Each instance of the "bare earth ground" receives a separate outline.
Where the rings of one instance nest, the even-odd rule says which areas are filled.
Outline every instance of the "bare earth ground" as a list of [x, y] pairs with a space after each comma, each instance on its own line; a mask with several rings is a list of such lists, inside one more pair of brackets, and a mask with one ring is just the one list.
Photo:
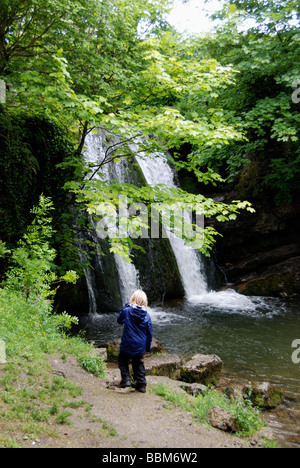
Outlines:
[[[241, 439], [213, 428], [206, 428], [195, 422], [189, 412], [172, 407], [165, 400], [150, 392], [143, 394], [131, 389], [124, 390], [107, 388], [107, 384], [118, 383], [120, 379], [118, 369], [113, 365], [108, 364], [108, 375], [106, 380], [99, 379], [88, 373], [79, 366], [75, 358], [68, 356], [65, 362], [58, 356], [51, 356], [50, 360], [54, 371], [82, 388], [83, 393], [78, 399], [85, 400], [84, 408], [72, 409], [71, 424], [59, 426], [59, 438], [41, 434], [38, 447], [61, 448], [193, 448], [236, 448], [249, 447], [250, 442]], [[176, 382], [164, 377], [147, 377], [149, 387], [154, 383], [162, 381], [176, 385]]]

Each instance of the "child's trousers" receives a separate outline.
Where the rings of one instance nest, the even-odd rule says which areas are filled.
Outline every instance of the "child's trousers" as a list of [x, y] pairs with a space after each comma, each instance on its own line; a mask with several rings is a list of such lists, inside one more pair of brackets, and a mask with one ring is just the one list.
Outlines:
[[131, 360], [133, 370], [134, 378], [138, 386], [145, 386], [146, 384], [145, 368], [142, 359], [143, 356], [131, 356], [124, 353], [120, 352], [118, 359], [118, 364], [121, 374], [122, 381], [120, 382], [123, 384], [130, 384], [131, 379], [130, 378], [129, 364]]

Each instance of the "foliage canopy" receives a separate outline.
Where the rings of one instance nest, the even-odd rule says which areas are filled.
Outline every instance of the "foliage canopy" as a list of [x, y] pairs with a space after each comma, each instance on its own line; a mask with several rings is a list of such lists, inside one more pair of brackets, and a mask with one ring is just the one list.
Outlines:
[[[4, 0], [0, 22], [0, 76], [13, 85], [8, 94], [7, 111], [16, 116], [20, 113], [48, 118], [67, 129], [78, 154], [82, 152], [86, 135], [96, 127], [118, 135], [124, 144], [134, 137], [146, 137], [151, 134], [155, 137], [147, 149], [149, 153], [158, 150], [178, 149], [187, 142], [197, 148], [227, 145], [243, 136], [222, 115], [210, 110], [184, 115], [177, 104], [191, 96], [200, 102], [204, 99], [210, 100], [221, 90], [234, 83], [235, 73], [231, 66], [222, 66], [215, 58], [197, 57], [194, 53], [194, 45], [182, 42], [180, 36], [166, 23], [165, 14], [172, 3], [168, 0], [134, 0], [130, 2], [106, 0], [64, 0], [59, 2], [47, 0]], [[84, 184], [77, 178], [66, 184], [67, 189], [76, 194], [77, 202], [87, 205], [92, 213], [105, 197], [97, 179]], [[199, 181], [216, 183], [220, 179], [214, 171], [200, 170], [197, 158], [192, 157], [185, 161], [178, 157], [177, 168], [183, 167], [195, 174]], [[206, 204], [206, 216], [219, 215], [219, 220], [226, 221], [229, 214], [250, 206], [241, 202], [227, 206], [215, 204], [208, 200]], [[75, 172], [85, 174], [82, 162], [76, 156], [64, 161], [64, 167], [73, 167]], [[128, 193], [134, 194], [135, 201], [153, 201], [153, 194], [145, 199], [145, 190], [126, 186]], [[115, 150], [115, 156], [123, 157], [129, 153], [122, 144]], [[115, 200], [117, 192], [124, 189], [115, 185], [110, 187], [110, 200]], [[157, 188], [155, 194], [157, 201], [166, 202], [165, 192]], [[179, 199], [197, 203], [197, 198], [191, 199], [191, 195], [181, 191]], [[210, 241], [214, 238], [210, 231]]]
[[[167, 202], [176, 196], [182, 202], [203, 203], [206, 217], [216, 216], [219, 221], [234, 219], [241, 208], [252, 210], [248, 203], [220, 204], [199, 195], [194, 196], [182, 190], [168, 195], [158, 187], [151, 190], [131, 185], [109, 184], [92, 176], [102, 168], [85, 167], [81, 156], [86, 135], [97, 127], [118, 136], [120, 143], [114, 147], [110, 160], [132, 156], [128, 143], [137, 138], [144, 138], [146, 152], [172, 150], [177, 169], [193, 174], [200, 184], [234, 182], [245, 166], [263, 167], [263, 184], [275, 190], [278, 201], [292, 198], [299, 176], [299, 113], [291, 98], [292, 84], [298, 77], [299, 7], [295, 1], [267, 0], [259, 3], [249, 0], [227, 1], [223, 11], [216, 14], [224, 20], [217, 33], [184, 39], [167, 24], [166, 15], [173, 2], [167, 0], [135, 0], [128, 2], [121, 0], [63, 0], [59, 2], [47, 0], [4, 0], [0, 20], [0, 76], [11, 84], [6, 109], [12, 118], [24, 115], [50, 119], [66, 130], [76, 150], [59, 164], [61, 169], [72, 169], [72, 178], [66, 180], [66, 187], [80, 206], [87, 206], [90, 213], [96, 212], [98, 204], [108, 200], [116, 204], [118, 195], [124, 190], [132, 200], [146, 202]], [[206, 251], [216, 233], [208, 229]], [[180, 150], [186, 143], [191, 149], [185, 159]], [[256, 20], [250, 28], [243, 27], [245, 19]]]
[[[234, 142], [227, 147], [223, 145], [218, 148], [208, 148], [202, 153], [197, 152], [198, 162], [210, 167], [215, 171], [220, 172], [227, 181], [236, 183], [246, 165], [252, 174], [257, 174], [250, 185], [252, 189], [245, 195], [251, 199], [269, 191], [277, 203], [290, 202], [299, 195], [300, 162], [299, 157], [299, 136], [300, 120], [298, 95], [300, 82], [299, 27], [299, 6], [296, 1], [270, 0], [255, 2], [251, 0], [226, 1], [224, 9], [214, 16], [224, 19], [216, 33], [195, 40], [197, 53], [216, 58], [224, 66], [232, 65], [237, 72], [236, 80], [234, 84], [221, 92], [218, 97], [209, 103], [210, 107], [221, 113], [227, 121], [246, 136], [248, 141]], [[258, 177], [262, 183], [257, 184]]]

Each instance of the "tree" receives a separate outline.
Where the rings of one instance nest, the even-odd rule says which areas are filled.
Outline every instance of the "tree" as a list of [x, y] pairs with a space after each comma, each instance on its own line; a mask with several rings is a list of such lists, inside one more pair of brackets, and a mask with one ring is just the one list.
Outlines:
[[[197, 54], [205, 53], [221, 62], [224, 67], [231, 64], [237, 72], [236, 82], [220, 92], [217, 98], [209, 102], [209, 106], [247, 136], [248, 141], [234, 142], [226, 148], [223, 144], [218, 148], [206, 148], [201, 154], [197, 153], [198, 162], [205, 166], [209, 165], [214, 171], [220, 171], [226, 180], [232, 182], [237, 180], [245, 165], [252, 168], [249, 172], [260, 178], [263, 183], [257, 184], [254, 179], [250, 184], [252, 189], [247, 196], [257, 196], [261, 190], [271, 189], [272, 195], [278, 203], [291, 200], [298, 192], [300, 172], [299, 133], [300, 116], [298, 107], [292, 96], [294, 90], [293, 86], [300, 76], [299, 61], [299, 6], [293, 1], [267, 0], [260, 2], [246, 1], [230, 1], [219, 17], [223, 18], [224, 22], [217, 32], [197, 42]], [[245, 20], [252, 18], [251, 27], [245, 28]]]
[[[119, 143], [113, 146], [112, 159], [132, 156], [127, 143], [138, 137], [144, 137], [143, 151], [177, 149], [187, 142], [198, 148], [227, 144], [231, 141], [241, 138], [241, 134], [214, 112], [196, 113], [185, 117], [176, 103], [193, 95], [200, 99], [210, 99], [218, 89], [227, 87], [235, 77], [230, 66], [222, 67], [216, 60], [194, 57], [189, 47], [183, 46], [180, 37], [166, 25], [164, 14], [170, 4], [169, 0], [134, 0], [129, 3], [122, 0], [64, 0], [59, 2], [50, 0], [5, 0], [0, 22], [0, 74], [13, 85], [8, 97], [7, 109], [11, 114], [24, 112], [49, 118], [67, 129], [77, 147], [77, 156], [65, 161], [66, 166], [74, 165], [85, 176], [82, 159], [77, 158], [82, 151], [86, 135], [97, 127], [118, 135]], [[131, 186], [109, 186], [92, 175], [84, 183], [80, 180], [70, 182], [65, 185], [76, 197], [77, 203], [87, 207], [91, 213], [96, 212], [98, 204], [108, 197], [115, 204], [119, 192], [125, 189], [134, 200], [165, 202], [176, 196], [157, 188], [153, 190]], [[218, 204], [201, 196], [195, 198], [181, 190], [177, 195], [178, 203], [204, 203], [206, 217], [217, 215], [223, 221], [250, 205], [239, 202], [228, 205]], [[214, 182], [220, 179], [213, 171], [201, 171], [197, 159], [192, 156], [185, 163], [180, 158], [176, 161], [177, 167], [185, 166], [201, 180]], [[207, 238], [211, 242], [215, 233], [207, 229]], [[94, 167], [93, 172], [99, 171], [102, 167]]]

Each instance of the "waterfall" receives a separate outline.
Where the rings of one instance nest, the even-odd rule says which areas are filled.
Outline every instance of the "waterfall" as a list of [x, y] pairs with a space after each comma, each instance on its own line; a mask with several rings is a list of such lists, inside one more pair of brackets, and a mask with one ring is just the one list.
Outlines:
[[[222, 307], [229, 310], [236, 309], [251, 310], [255, 310], [257, 304], [249, 298], [239, 294], [235, 290], [215, 291], [209, 290], [204, 266], [200, 254], [194, 249], [186, 245], [183, 239], [178, 238], [171, 234], [169, 240], [175, 256], [185, 291], [186, 297], [188, 301], [196, 304], [201, 304], [209, 306]], [[176, 188], [177, 186], [174, 180], [174, 173], [167, 160], [164, 154], [157, 153], [151, 157], [135, 156], [144, 174], [146, 181], [152, 186], [159, 184], [164, 184], [170, 188]]]
[[[194, 296], [201, 296], [208, 293], [208, 288], [206, 279], [204, 273], [204, 268], [202, 264], [200, 256], [196, 250], [186, 245], [183, 239], [176, 237], [171, 233], [169, 237], [170, 243], [174, 253], [185, 291], [186, 296], [189, 300]], [[142, 170], [146, 180], [149, 185], [154, 186], [158, 184], [163, 184], [170, 188], [178, 188], [174, 180], [174, 174], [164, 155], [160, 153], [156, 153], [150, 157], [136, 156], [136, 158]]]
[[[255, 310], [256, 304], [249, 298], [239, 294], [235, 290], [218, 291], [210, 291], [208, 287], [207, 280], [205, 274], [205, 268], [198, 252], [194, 249], [185, 245], [184, 240], [171, 235], [170, 238], [170, 243], [174, 253], [185, 290], [186, 297], [189, 302], [228, 309], [236, 309]], [[159, 152], [151, 157], [135, 156], [144, 174], [146, 181], [152, 186], [159, 184], [164, 184], [170, 188], [177, 188], [176, 184], [174, 180], [174, 174], [164, 155]]]
[[[127, 303], [135, 289], [139, 289], [139, 274], [133, 263], [128, 263], [119, 255], [113, 254], [119, 278], [119, 284], [121, 299], [123, 304]], [[87, 163], [98, 164], [104, 160], [107, 148], [106, 137], [106, 133], [98, 128], [97, 133], [90, 133], [85, 140], [85, 145], [84, 158]], [[121, 182], [126, 182], [126, 173], [128, 173], [128, 162], [126, 158], [122, 158], [117, 162], [105, 164], [101, 170], [101, 174], [97, 173], [94, 177], [113, 183], [114, 180], [118, 180]], [[86, 272], [86, 279], [93, 309], [95, 309], [95, 302], [92, 291], [90, 272]], [[101, 255], [98, 254], [98, 262], [101, 266]], [[115, 138], [117, 144], [119, 142], [116, 136]], [[109, 145], [112, 145], [111, 140]]]
[[[185, 295], [189, 302], [200, 303], [209, 305], [222, 306], [226, 308], [253, 307], [252, 301], [248, 298], [230, 290], [218, 292], [209, 290], [204, 266], [200, 255], [197, 250], [185, 244], [183, 239], [176, 237], [173, 233], [169, 233], [169, 242], [174, 254], [185, 293]], [[141, 152], [139, 145], [142, 141], [138, 141], [128, 145], [141, 169], [145, 180], [150, 186], [162, 184], [171, 189], [177, 189], [174, 177], [174, 172], [168, 163], [165, 155], [161, 153], [154, 153], [148, 156]], [[121, 298], [123, 304], [129, 300], [134, 290], [140, 288], [139, 272], [133, 263], [128, 263], [120, 256], [113, 253], [113, 267], [109, 265], [109, 275], [113, 275], [112, 268], [116, 269], [118, 285], [118, 302]], [[106, 152], [113, 149], [114, 145], [120, 146], [120, 139], [109, 136], [109, 144], [107, 140], [107, 133], [99, 129], [96, 133], [90, 133], [86, 138], [84, 156], [87, 164], [100, 164], [105, 158]], [[101, 173], [94, 175], [113, 184], [114, 180], [126, 183], [133, 183], [134, 177], [132, 166], [126, 158], [122, 158], [117, 162], [106, 164], [101, 168]], [[99, 295], [99, 284], [106, 294], [110, 294], [110, 285], [97, 282], [90, 269], [86, 274], [86, 278], [90, 302], [90, 311], [98, 314]], [[103, 270], [102, 281], [106, 270], [102, 265], [104, 261], [100, 253], [96, 251], [94, 261], [98, 270]], [[95, 230], [90, 235], [94, 243], [100, 242]]]
[[130, 264], [124, 261], [122, 257], [118, 255], [115, 255], [115, 259], [117, 266], [119, 274], [120, 284], [120, 291], [123, 304], [128, 303], [134, 291], [140, 288], [138, 271], [133, 263]]

